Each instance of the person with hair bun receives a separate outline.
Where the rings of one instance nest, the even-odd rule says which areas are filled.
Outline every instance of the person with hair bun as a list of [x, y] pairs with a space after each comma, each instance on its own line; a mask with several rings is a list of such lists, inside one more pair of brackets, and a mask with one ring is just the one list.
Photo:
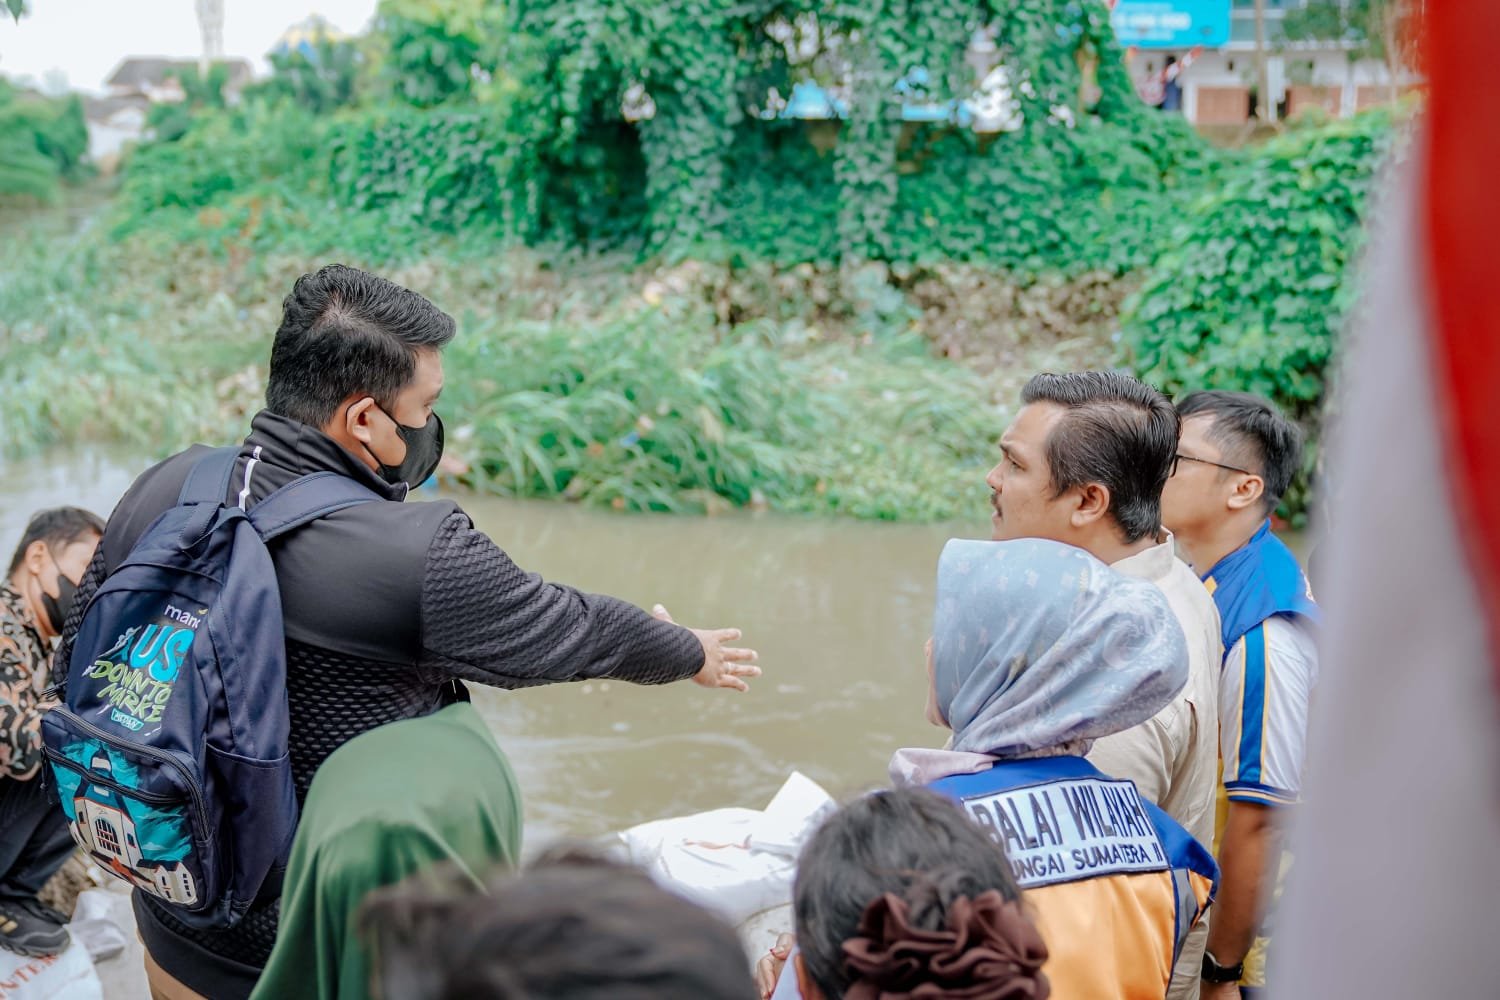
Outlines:
[[[1048, 951], [1027, 913], [1004, 853], [951, 802], [934, 792], [913, 788], [875, 793], [846, 805], [818, 829], [802, 852], [793, 894], [798, 950], [791, 956], [791, 967], [803, 1000], [875, 1000], [984, 998], [988, 1000], [1045, 1000], [1051, 991], [1041, 970]], [[769, 955], [757, 970], [763, 997], [775, 981], [777, 961]]]

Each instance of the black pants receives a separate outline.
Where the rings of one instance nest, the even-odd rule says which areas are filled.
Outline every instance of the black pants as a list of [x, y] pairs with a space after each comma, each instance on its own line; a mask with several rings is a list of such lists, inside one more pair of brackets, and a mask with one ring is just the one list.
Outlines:
[[48, 881], [63, 865], [74, 849], [74, 843], [55, 791], [44, 771], [29, 780], [21, 781], [10, 778], [0, 778], [0, 898], [33, 900]]

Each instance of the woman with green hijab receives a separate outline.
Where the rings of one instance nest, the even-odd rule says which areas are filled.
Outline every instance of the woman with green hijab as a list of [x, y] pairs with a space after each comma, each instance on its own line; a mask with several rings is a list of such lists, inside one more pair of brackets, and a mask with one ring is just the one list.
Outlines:
[[291, 997], [325, 1000], [363, 1000], [370, 997], [370, 957], [358, 933], [357, 912], [369, 893], [442, 863], [445, 880], [460, 877], [481, 885], [485, 873], [498, 866], [514, 866], [519, 856], [522, 822], [520, 791], [508, 762], [472, 704], [458, 702], [428, 717], [392, 723], [358, 736], [333, 753], [318, 770], [305, 802], [284, 885], [277, 942], [251, 1000], [280, 1000]]

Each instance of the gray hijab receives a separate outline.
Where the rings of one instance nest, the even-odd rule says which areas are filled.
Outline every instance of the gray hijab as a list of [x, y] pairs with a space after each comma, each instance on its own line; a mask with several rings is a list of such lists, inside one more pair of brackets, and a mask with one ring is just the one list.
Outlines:
[[950, 540], [940, 558], [934, 628], [933, 668], [937, 705], [954, 732], [952, 749], [1008, 758], [1085, 752], [1093, 739], [1119, 732], [1151, 718], [1182, 690], [1189, 676], [1185, 637], [1160, 589], [1146, 581], [1125, 577], [1079, 548], [1039, 538], [999, 542]]

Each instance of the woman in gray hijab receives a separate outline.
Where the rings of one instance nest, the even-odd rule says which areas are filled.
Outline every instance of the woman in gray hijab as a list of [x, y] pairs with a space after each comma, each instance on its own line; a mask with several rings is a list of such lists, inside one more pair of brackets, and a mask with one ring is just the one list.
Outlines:
[[1004, 848], [1049, 950], [1044, 972], [1060, 1000], [1161, 1000], [1182, 941], [1212, 900], [1219, 872], [1210, 852], [1126, 781], [1106, 777], [1083, 758], [1093, 740], [1145, 721], [1168, 703], [1188, 680], [1186, 642], [1163, 594], [1151, 583], [1122, 576], [1081, 549], [1038, 538], [1000, 542], [950, 541], [941, 557], [931, 653], [929, 718], [954, 732], [948, 750], [899, 750], [890, 767], [897, 784], [922, 784], [957, 801]]

